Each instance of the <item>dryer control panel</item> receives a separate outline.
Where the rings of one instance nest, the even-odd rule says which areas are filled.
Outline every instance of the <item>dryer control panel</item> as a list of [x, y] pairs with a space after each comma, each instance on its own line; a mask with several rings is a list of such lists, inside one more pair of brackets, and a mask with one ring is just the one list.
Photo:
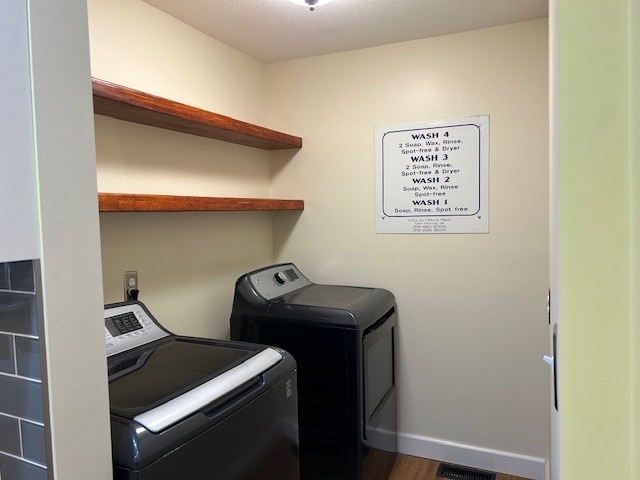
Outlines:
[[271, 300], [278, 297], [312, 284], [306, 277], [305, 278], [294, 264], [285, 264], [277, 265], [260, 270], [250, 275], [249, 279], [253, 287], [261, 296], [267, 300]]
[[154, 341], [168, 336], [171, 334], [163, 329], [140, 304], [135, 302], [125, 304], [107, 305], [104, 310], [105, 334], [105, 340], [107, 357]]

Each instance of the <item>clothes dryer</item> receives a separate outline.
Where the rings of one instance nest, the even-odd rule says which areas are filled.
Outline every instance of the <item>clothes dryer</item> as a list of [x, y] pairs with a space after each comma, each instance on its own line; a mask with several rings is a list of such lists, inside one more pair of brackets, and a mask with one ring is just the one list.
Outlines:
[[392, 467], [397, 449], [396, 416], [395, 351], [396, 306], [393, 294], [386, 289], [314, 284], [292, 263], [269, 266], [243, 275], [236, 282], [230, 323], [231, 339], [271, 345], [284, 349], [293, 355], [298, 365], [300, 454], [301, 478], [305, 480], [385, 480]]

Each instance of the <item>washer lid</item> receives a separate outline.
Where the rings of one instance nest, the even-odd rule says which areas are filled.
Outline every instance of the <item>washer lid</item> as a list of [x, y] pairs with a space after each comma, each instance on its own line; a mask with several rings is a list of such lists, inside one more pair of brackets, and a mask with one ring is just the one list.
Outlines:
[[[138, 421], [153, 431], [158, 431], [204, 407], [229, 391], [256, 377], [281, 359], [282, 355], [274, 350], [248, 346], [242, 348], [223, 342], [178, 337], [174, 337], [169, 341], [109, 359], [109, 387], [111, 410], [113, 414]], [[149, 413], [155, 410], [155, 414], [150, 417]], [[166, 405], [172, 406], [168, 411]], [[164, 410], [158, 413], [162, 406]]]

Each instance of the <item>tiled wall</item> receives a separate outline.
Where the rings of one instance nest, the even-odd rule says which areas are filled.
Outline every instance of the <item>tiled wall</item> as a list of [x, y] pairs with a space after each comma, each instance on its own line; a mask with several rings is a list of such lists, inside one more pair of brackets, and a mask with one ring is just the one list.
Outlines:
[[0, 263], [0, 480], [47, 480], [47, 475], [41, 368], [34, 266], [32, 260], [21, 262]]

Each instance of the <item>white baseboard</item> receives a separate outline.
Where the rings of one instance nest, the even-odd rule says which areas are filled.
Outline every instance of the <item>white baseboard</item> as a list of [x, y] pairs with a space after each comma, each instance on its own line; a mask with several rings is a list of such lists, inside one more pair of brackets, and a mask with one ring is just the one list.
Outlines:
[[548, 463], [546, 459], [516, 454], [508, 452], [489, 449], [410, 434], [398, 433], [398, 449], [399, 453], [445, 462], [452, 463], [479, 469], [513, 475], [534, 480], [548, 480]]

